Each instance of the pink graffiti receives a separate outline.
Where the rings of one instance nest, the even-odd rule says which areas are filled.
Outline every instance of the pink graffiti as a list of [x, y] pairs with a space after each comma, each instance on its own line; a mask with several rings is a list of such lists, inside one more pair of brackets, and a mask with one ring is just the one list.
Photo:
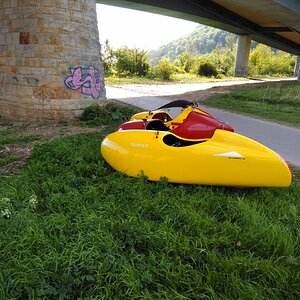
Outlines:
[[[70, 68], [71, 75], [66, 78], [64, 82], [67, 88], [74, 90], [76, 90], [80, 89], [82, 94], [91, 95], [94, 99], [98, 99], [100, 95], [101, 90], [104, 86], [103, 81], [103, 74], [100, 75], [100, 73], [98, 69], [93, 66], [88, 67], [90, 68], [83, 68], [79, 67], [75, 68]], [[87, 73], [83, 74], [83, 70], [87, 71], [85, 72]]]

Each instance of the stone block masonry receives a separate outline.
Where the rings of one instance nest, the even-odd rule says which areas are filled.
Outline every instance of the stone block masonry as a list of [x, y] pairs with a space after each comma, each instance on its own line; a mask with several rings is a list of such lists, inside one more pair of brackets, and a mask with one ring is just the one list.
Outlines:
[[95, 0], [2, 0], [0, 4], [0, 116], [12, 120], [21, 120], [25, 121], [47, 119], [75, 119], [83, 107], [95, 103], [101, 103], [105, 98], [105, 92], [103, 68], [103, 63], [100, 56], [100, 50], [99, 35], [97, 25], [96, 4]]

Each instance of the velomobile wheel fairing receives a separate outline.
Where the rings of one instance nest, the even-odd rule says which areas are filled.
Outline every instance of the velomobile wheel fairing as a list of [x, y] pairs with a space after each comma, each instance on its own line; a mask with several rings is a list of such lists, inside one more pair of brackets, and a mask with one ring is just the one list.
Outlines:
[[101, 143], [101, 152], [104, 159], [116, 170], [136, 178], [142, 171], [150, 180], [157, 181], [162, 177], [167, 177], [169, 182], [189, 184], [254, 187], [288, 187], [291, 183], [291, 173], [286, 162], [272, 150], [257, 142], [235, 133], [217, 129], [211, 139], [195, 140], [183, 139], [169, 132], [136, 130], [114, 132], [106, 137]]

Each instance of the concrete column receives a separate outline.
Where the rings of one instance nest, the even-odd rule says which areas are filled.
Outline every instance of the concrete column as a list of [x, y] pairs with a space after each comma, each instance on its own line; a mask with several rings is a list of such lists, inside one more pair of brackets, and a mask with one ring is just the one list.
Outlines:
[[71, 119], [77, 116], [85, 106], [105, 100], [105, 94], [103, 70], [103, 64], [100, 57], [100, 50], [99, 35], [97, 25], [96, 4], [95, 0], [58, 0], [54, 1], [36, 0], [24, 0], [20, 1], [0, 1], [0, 115], [11, 120], [67, 119]]
[[298, 77], [299, 81], [300, 79], [300, 56], [297, 56], [295, 63], [294, 70], [294, 76]]
[[249, 55], [250, 51], [251, 39], [249, 35], [240, 35], [238, 39], [238, 44], [237, 48], [235, 64], [234, 71], [234, 76], [237, 77], [247, 77], [248, 73], [248, 65]]

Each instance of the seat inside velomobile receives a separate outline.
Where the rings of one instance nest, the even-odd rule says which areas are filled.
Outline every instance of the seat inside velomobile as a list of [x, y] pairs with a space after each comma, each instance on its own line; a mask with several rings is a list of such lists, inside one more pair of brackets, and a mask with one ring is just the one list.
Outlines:
[[162, 120], [151, 120], [146, 126], [146, 130], [153, 130], [164, 131], [168, 131], [169, 129], [164, 123]]
[[181, 139], [178, 137], [172, 134], [167, 134], [167, 135], [163, 137], [163, 141], [166, 145], [174, 147], [182, 147], [189, 146], [202, 143], [206, 141], [206, 139], [204, 140], [200, 140], [194, 141]]
[[164, 122], [168, 122], [172, 120], [173, 118], [166, 112], [157, 112], [159, 113], [154, 113], [152, 117], [152, 119], [159, 119], [163, 121]]

